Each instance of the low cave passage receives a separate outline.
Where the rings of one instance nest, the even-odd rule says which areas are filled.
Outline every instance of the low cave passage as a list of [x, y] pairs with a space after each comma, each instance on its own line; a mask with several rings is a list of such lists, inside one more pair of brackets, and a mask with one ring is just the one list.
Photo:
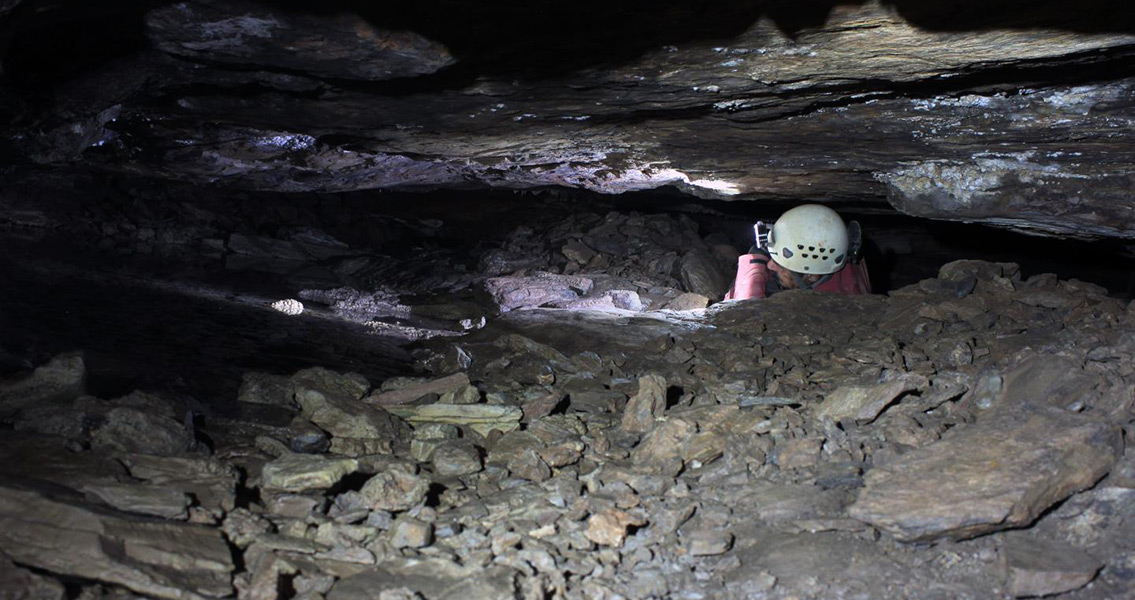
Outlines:
[[[431, 307], [457, 297], [462, 316], [492, 318], [502, 311], [484, 289], [484, 279], [517, 271], [616, 275], [644, 262], [642, 253], [673, 254], [647, 283], [686, 292], [680, 272], [681, 243], [664, 247], [647, 238], [621, 244], [635, 235], [615, 231], [610, 263], [571, 268], [561, 246], [571, 232], [578, 238], [605, 221], [647, 216], [677, 228], [683, 220], [700, 238], [729, 247], [715, 265], [722, 282], [732, 282], [730, 252], [744, 252], [756, 220], [771, 223], [794, 202], [769, 202], [754, 210], [750, 204], [701, 200], [667, 190], [610, 196], [554, 189], [513, 192], [352, 193], [348, 194], [220, 194], [214, 200], [189, 200], [187, 189], [137, 186], [96, 198], [72, 198], [39, 209], [41, 217], [2, 229], [5, 283], [0, 298], [5, 332], [3, 368], [11, 372], [72, 349], [85, 349], [91, 362], [93, 392], [116, 395], [144, 385], [164, 387], [176, 380], [223, 411], [246, 370], [288, 373], [313, 363], [358, 372], [378, 380], [411, 372], [406, 336], [383, 337], [363, 324], [375, 317], [400, 324], [428, 318], [432, 307], [396, 314], [334, 311], [319, 320], [290, 319], [266, 306], [276, 300], [298, 297], [302, 290], [351, 288], [362, 297], [379, 291], [403, 298], [407, 305]], [[1124, 243], [1033, 237], [992, 227], [912, 218], [873, 206], [839, 207], [845, 220], [860, 222], [874, 291], [879, 295], [936, 276], [942, 264], [965, 259], [1018, 263], [1025, 277], [1045, 273], [1104, 286], [1113, 298], [1135, 299], [1135, 257]], [[492, 264], [493, 253], [519, 245], [533, 259]]]
[[[808, 572], [858, 559], [871, 565], [839, 585], [880, 587], [902, 570], [953, 552], [962, 562], [907, 577], [903, 594], [946, 580], [953, 590], [1005, 589], [997, 556], [1038, 541], [982, 534], [962, 545], [887, 546], [875, 527], [902, 541], [960, 534], [948, 494], [927, 526], [916, 508], [886, 505], [908, 471], [943, 473], [926, 481], [927, 490], [958, 474], [931, 444], [973, 448], [989, 435], [1009, 440], [988, 452], [1007, 453], [1016, 438], [997, 428], [1021, 415], [992, 409], [1038, 392], [1083, 411], [1120, 413], [1130, 404], [1123, 346], [1135, 290], [1131, 251], [1122, 244], [1024, 236], [984, 226], [914, 219], [868, 206], [836, 206], [845, 219], [861, 222], [876, 296], [860, 300], [795, 292], [706, 310], [658, 311], [694, 285], [727, 285], [755, 220], [771, 221], [793, 203], [714, 203], [667, 192], [604, 196], [565, 191], [308, 194], [202, 193], [177, 186], [134, 184], [14, 209], [0, 233], [0, 310], [3, 428], [36, 459], [57, 461], [34, 477], [88, 489], [91, 501], [123, 511], [207, 524], [229, 522], [243, 509], [264, 517], [273, 531], [304, 537], [295, 521], [372, 532], [357, 539], [317, 538], [339, 556], [409, 569], [390, 580], [443, 597], [413, 576], [415, 561], [481, 571], [478, 582], [496, 596], [510, 536], [521, 535], [518, 549], [546, 542], [556, 574], [519, 575], [514, 586], [546, 586], [557, 577], [582, 591], [599, 579], [585, 570], [601, 549], [622, 548], [609, 584], [637, 598], [702, 588], [728, 594], [809, 589]], [[112, 494], [73, 473], [84, 457], [176, 454], [187, 428], [195, 451], [243, 472], [238, 511], [199, 487], [172, 500]], [[1115, 457], [1082, 437], [1108, 438], [1114, 431], [1075, 416], [1025, 425], [1058, 437], [1052, 448], [1008, 467], [1047, 473], [1068, 490]], [[1078, 509], [1100, 515], [1126, 496], [1098, 499], [1083, 491], [1063, 506], [1019, 500], [1027, 520], [1051, 511], [1025, 534], [1057, 546], [1071, 538], [1059, 525]], [[1117, 518], [1097, 535], [1096, 550], [1128, 557], [1131, 521]], [[81, 350], [82, 391], [99, 400], [62, 401], [52, 386], [76, 376], [65, 357]], [[287, 478], [320, 473], [350, 456], [357, 473], [323, 486]], [[1110, 569], [1084, 598], [1104, 598], [1131, 585], [1131, 573]], [[1085, 449], [1083, 470], [1059, 470], [1055, 453]], [[340, 557], [307, 564], [298, 581], [342, 566]], [[541, 509], [579, 497], [590, 503], [582, 522], [567, 508]], [[489, 278], [516, 278], [512, 295], [488, 292]], [[499, 513], [493, 502], [515, 491], [523, 508]], [[713, 259], [692, 276], [685, 258], [696, 251]], [[1006, 485], [1025, 498], [1038, 483], [1025, 477]], [[125, 406], [146, 416], [129, 426], [114, 421]], [[360, 580], [340, 572], [335, 589], [346, 595]], [[1109, 486], [1127, 486], [1127, 467], [1115, 467]], [[887, 471], [894, 480], [865, 485], [866, 472]], [[371, 478], [410, 477], [380, 492]], [[63, 459], [45, 440], [69, 439]], [[290, 298], [304, 304], [299, 315], [276, 303]], [[35, 395], [52, 416], [16, 399]], [[246, 565], [235, 576], [249, 578], [262, 566]], [[832, 546], [844, 553], [835, 563], [824, 558]], [[969, 276], [978, 283], [959, 293], [958, 282]]]

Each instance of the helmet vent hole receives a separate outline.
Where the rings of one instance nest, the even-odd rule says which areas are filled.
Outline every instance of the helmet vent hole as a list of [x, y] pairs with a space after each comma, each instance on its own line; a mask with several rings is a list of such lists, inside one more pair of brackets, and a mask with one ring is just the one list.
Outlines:
[[799, 245], [797, 245], [798, 250], [803, 250], [805, 246], [797, 244]]
[[842, 263], [844, 259], [844, 255], [841, 254], [835, 258], [835, 262], [838, 263]]
[[808, 247], [809, 251], [815, 251], [816, 248], [814, 246], [810, 246]]
[[781, 252], [782, 255], [786, 258], [791, 258], [795, 254], [788, 248], [783, 248]]
[[810, 269], [810, 267], [808, 266], [804, 266], [804, 270], [807, 271], [811, 270]]
[[827, 256], [823, 256], [822, 259], [823, 260], [825, 261], [828, 260], [829, 257]]
[[834, 247], [833, 249], [828, 249], [829, 253], [834, 253], [835, 251]]

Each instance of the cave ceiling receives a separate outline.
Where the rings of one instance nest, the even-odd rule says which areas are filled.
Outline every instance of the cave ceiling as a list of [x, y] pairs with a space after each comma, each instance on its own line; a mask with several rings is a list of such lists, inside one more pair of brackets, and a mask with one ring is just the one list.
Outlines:
[[0, 0], [4, 179], [64, 182], [73, 173], [104, 173], [240, 189], [286, 192], [312, 191], [573, 188], [607, 194], [672, 187], [701, 198], [738, 201], [815, 200], [892, 208], [914, 216], [994, 224], [1031, 233], [1088, 238], [1135, 238], [1135, 110], [1135, 9], [1129, 2], [915, 1], [499, 2], [422, 1], [414, 3], [193, 1], [84, 3], [67, 1]]

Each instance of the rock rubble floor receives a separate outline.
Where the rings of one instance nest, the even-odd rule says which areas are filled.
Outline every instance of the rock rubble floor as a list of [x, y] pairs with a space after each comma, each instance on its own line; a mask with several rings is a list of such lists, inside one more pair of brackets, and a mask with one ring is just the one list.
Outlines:
[[247, 372], [239, 393], [237, 416], [197, 419], [176, 399], [141, 391], [109, 400], [86, 395], [83, 354], [62, 354], [0, 388], [0, 416], [10, 429], [0, 438], [0, 570], [5, 588], [27, 598], [445, 599], [456, 598], [972, 598], [1043, 596], [1094, 599], [1126, 597], [1135, 587], [1135, 461], [1123, 450], [1135, 398], [1135, 309], [1091, 284], [1044, 275], [1022, 276], [1014, 264], [961, 261], [944, 266], [939, 276], [882, 296], [842, 297], [803, 291], [685, 311], [529, 309], [509, 311], [465, 335], [432, 337], [416, 346], [417, 376], [373, 380], [314, 366], [289, 376]]
[[[848, 297], [789, 291], [766, 300], [718, 303], [738, 252], [722, 234], [703, 235], [689, 218], [621, 213], [554, 215], [471, 250], [427, 240], [452, 224], [385, 219], [389, 240], [427, 238], [411, 252], [363, 251], [349, 224], [310, 220], [319, 226], [257, 234], [197, 210], [150, 221], [102, 215], [91, 221], [128, 257], [155, 253], [186, 266], [216, 260], [237, 277], [280, 275], [270, 294], [202, 294], [199, 333], [232, 350], [222, 370], [199, 349], [185, 347], [185, 367], [227, 378], [263, 330], [296, 324], [292, 334], [322, 348], [305, 368], [281, 374], [243, 368], [239, 386], [206, 407], [187, 394], [147, 389], [109, 395], [85, 352], [61, 353], [0, 383], [0, 588], [18, 598], [308, 600], [490, 598], [1000, 598], [1046, 596], [1102, 600], [1135, 594], [1135, 462], [1126, 451], [1135, 400], [1135, 308], [1090, 283], [1022, 272], [1014, 263], [950, 262], [934, 277], [880, 296]], [[361, 334], [393, 344], [414, 365], [397, 377], [339, 369]], [[248, 327], [203, 323], [221, 305]], [[104, 271], [91, 274], [126, 290], [133, 278]], [[388, 350], [371, 348], [368, 360], [394, 367]], [[79, 280], [82, 269], [45, 271], [64, 281]], [[227, 327], [242, 343], [223, 341]]]

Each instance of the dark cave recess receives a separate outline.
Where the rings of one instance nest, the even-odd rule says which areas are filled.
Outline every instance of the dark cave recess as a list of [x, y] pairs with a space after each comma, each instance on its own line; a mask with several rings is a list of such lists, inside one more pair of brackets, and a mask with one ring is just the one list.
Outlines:
[[[330, 194], [250, 192], [203, 188], [163, 182], [109, 179], [99, 175], [80, 188], [101, 190], [98, 194], [53, 193], [10, 204], [8, 219], [0, 212], [0, 231], [26, 232], [14, 214], [42, 214], [41, 233], [58, 240], [48, 252], [66, 255], [72, 246], [101, 247], [112, 262], [136, 260], [141, 270], [169, 271], [175, 263], [207, 280], [229, 285], [241, 278], [209, 266], [209, 259], [186, 251], [186, 244], [154, 244], [155, 240], [121, 242], [121, 234], [140, 228], [157, 231], [180, 227], [180, 236], [272, 235], [295, 228], [310, 227], [325, 231], [353, 248], [406, 259], [425, 251], [450, 253], [458, 270], [475, 270], [483, 253], [501, 245], [518, 227], [547, 228], [561, 220], [580, 213], [603, 215], [609, 212], [682, 215], [699, 223], [700, 235], [723, 234], [737, 251], [744, 252], [752, 242], [752, 224], [759, 220], [771, 223], [785, 210], [805, 202], [825, 203], [823, 198], [807, 198], [796, 201], [726, 202], [695, 198], [671, 189], [608, 195], [558, 188], [517, 191], [477, 190], [416, 193], [369, 191]], [[1023, 234], [984, 225], [942, 221], [906, 216], [875, 204], [828, 203], [847, 220], [858, 220], [864, 232], [866, 254], [875, 290], [881, 293], [936, 276], [941, 265], [960, 258], [1019, 263], [1024, 277], [1051, 272], [1063, 279], [1077, 279], [1106, 287], [1113, 297], [1135, 299], [1135, 248], [1120, 240], [1081, 241]], [[267, 277], [253, 278], [262, 289], [277, 289], [280, 284]], [[100, 254], [84, 255], [81, 260], [92, 264]], [[115, 243], [106, 232], [118, 233], [120, 241]]]

